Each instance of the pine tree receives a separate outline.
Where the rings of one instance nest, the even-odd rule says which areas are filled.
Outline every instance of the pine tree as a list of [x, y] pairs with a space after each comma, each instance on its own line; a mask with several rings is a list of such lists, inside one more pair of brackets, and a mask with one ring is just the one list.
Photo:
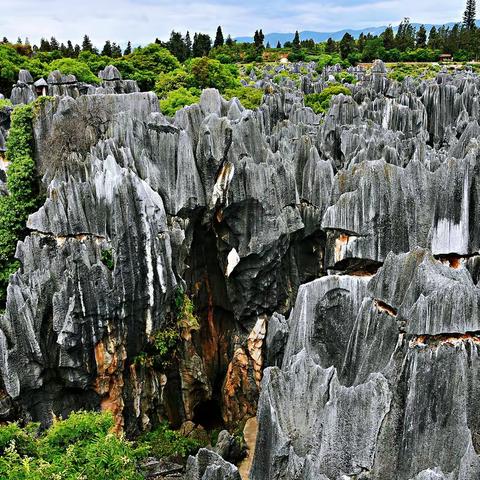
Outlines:
[[119, 45], [114, 42], [112, 44], [112, 57], [115, 58], [120, 58], [122, 55], [122, 51], [120, 45]]
[[416, 48], [426, 48], [427, 42], [427, 34], [426, 29], [424, 25], [421, 25], [419, 29], [416, 34]]
[[50, 46], [52, 51], [55, 51], [60, 49], [60, 47], [59, 43], [56, 39], [56, 38], [52, 36], [50, 42]]
[[282, 47], [281, 43], [279, 42], [281, 41], [278, 41], [276, 47], [277, 49], [281, 49]]
[[40, 42], [40, 46], [39, 51], [43, 52], [47, 52], [51, 51], [51, 49], [49, 41], [43, 38], [41, 38]]
[[110, 41], [111, 40], [107, 40], [102, 50], [101, 54], [104, 56], [112, 57], [112, 45]]
[[224, 44], [224, 40], [223, 33], [220, 25], [217, 28], [216, 35], [213, 46], [216, 47], [223, 46]]
[[467, 0], [466, 7], [463, 18], [463, 27], [469, 30], [472, 30], [476, 28], [476, 0]]
[[81, 47], [77, 44], [75, 44], [74, 51], [74, 56], [76, 59], [79, 55], [81, 51]]
[[355, 41], [351, 34], [350, 35], [347, 31], [340, 42], [340, 50], [341, 58], [346, 60], [348, 56], [354, 51], [355, 47]]
[[394, 48], [395, 46], [395, 38], [392, 26], [390, 24], [382, 34], [383, 41], [384, 47], [386, 50], [390, 50]]
[[199, 33], [195, 33], [194, 38], [192, 49], [192, 53], [193, 57], [200, 57], [207, 56], [211, 48], [211, 37], [207, 34]]
[[230, 35], [231, 34], [229, 34], [225, 42], [226, 45], [230, 47], [232, 46], [234, 42]]
[[185, 45], [188, 58], [189, 57], [191, 57], [192, 53], [192, 43], [189, 31], [188, 30], [185, 36]]
[[132, 53], [131, 43], [132, 42], [128, 41], [127, 46], [124, 52], [124, 55], [128, 55]]
[[190, 54], [189, 49], [181, 33], [179, 32], [172, 31], [169, 40], [166, 44], [166, 48], [181, 62], [183, 62], [188, 58]]
[[92, 52], [93, 50], [93, 45], [88, 35], [85, 35], [82, 44], [82, 51], [88, 51]]
[[327, 40], [326, 44], [325, 51], [327, 54], [331, 54], [336, 52], [337, 48], [336, 42], [330, 37]]
[[298, 30], [297, 32], [296, 30], [293, 41], [292, 42], [292, 46], [294, 50], [299, 50], [301, 45], [299, 34]]
[[266, 48], [269, 49], [271, 48], [271, 46], [269, 42], [267, 42]]
[[67, 46], [66, 55], [71, 58], [72, 57], [74, 56], [74, 48], [71, 41], [69, 39], [67, 42]]

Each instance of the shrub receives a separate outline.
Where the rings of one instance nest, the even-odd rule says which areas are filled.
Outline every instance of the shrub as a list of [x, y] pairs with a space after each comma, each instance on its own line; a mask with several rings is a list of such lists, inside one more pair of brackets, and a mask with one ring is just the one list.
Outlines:
[[351, 91], [346, 87], [342, 85], [331, 85], [323, 90], [321, 93], [317, 93], [309, 94], [305, 96], [305, 106], [310, 107], [317, 114], [321, 113], [325, 113], [329, 109], [331, 102], [332, 98], [336, 95], [342, 94], [347, 95], [351, 95]]
[[15, 423], [0, 427], [0, 441], [10, 439], [0, 458], [0, 478], [7, 480], [43, 480], [48, 477], [57, 480], [83, 479], [122, 480], [139, 480], [143, 478], [137, 471], [136, 461], [147, 454], [146, 446], [135, 447], [121, 436], [116, 435], [111, 431], [114, 424], [113, 417], [109, 412], [73, 412], [67, 420], [55, 420], [53, 425], [41, 435], [34, 437], [32, 426], [21, 430]]
[[263, 96], [263, 90], [251, 87], [242, 86], [232, 89], [227, 89], [224, 94], [226, 99], [230, 99], [234, 97], [238, 98], [243, 106], [248, 109], [255, 109], [259, 107], [261, 103]]
[[195, 86], [201, 89], [206, 88], [216, 88], [221, 92], [225, 91], [228, 88], [233, 88], [238, 86], [239, 82], [237, 78], [238, 72], [235, 66], [231, 65], [225, 65], [216, 60], [205, 57], [191, 59], [186, 65], [187, 71], [193, 75], [194, 86]]
[[155, 84], [155, 91], [161, 99], [166, 97], [169, 92], [183, 88], [189, 88], [193, 87], [194, 83], [194, 79], [192, 75], [182, 68], [179, 68], [167, 73], [163, 73], [159, 75]]
[[186, 458], [189, 455], [194, 455], [203, 445], [197, 440], [188, 438], [176, 431], [170, 429], [167, 423], [162, 423], [156, 430], [146, 433], [140, 439], [140, 444], [146, 446], [149, 450], [149, 454], [159, 458], [171, 456]]
[[59, 70], [64, 74], [70, 74], [75, 75], [78, 81], [96, 84], [100, 83], [99, 79], [90, 69], [87, 64], [72, 58], [63, 58], [53, 61], [49, 66], [49, 73], [55, 70]]
[[163, 100], [160, 100], [160, 106], [161, 110], [165, 115], [169, 116], [173, 116], [176, 111], [184, 107], [198, 102], [200, 93], [197, 89], [187, 89], [182, 87], [180, 88], [169, 92]]

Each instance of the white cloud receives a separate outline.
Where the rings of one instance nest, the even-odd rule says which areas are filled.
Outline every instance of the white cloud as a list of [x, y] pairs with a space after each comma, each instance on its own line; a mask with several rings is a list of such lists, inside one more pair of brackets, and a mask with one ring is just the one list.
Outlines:
[[2, 0], [0, 20], [0, 35], [13, 39], [28, 36], [32, 42], [38, 42], [40, 38], [54, 36], [61, 41], [71, 40], [80, 43], [84, 34], [88, 33], [96, 45], [100, 46], [108, 39], [125, 44], [129, 39], [134, 44], [145, 44], [157, 38], [167, 39], [172, 29], [182, 31], [201, 31], [213, 34], [218, 24], [222, 25], [224, 32], [234, 36], [249, 35], [257, 28], [262, 28], [264, 32], [291, 32], [298, 30], [334, 31], [345, 28], [362, 28], [399, 22], [404, 16], [410, 16], [414, 22], [437, 23], [460, 20], [464, 2], [453, 2], [446, 0], [337, 0], [294, 2], [283, 0], [258, 2], [251, 0], [241, 2], [230, 0], [189, 0], [85, 0], [79, 2], [52, 0]]

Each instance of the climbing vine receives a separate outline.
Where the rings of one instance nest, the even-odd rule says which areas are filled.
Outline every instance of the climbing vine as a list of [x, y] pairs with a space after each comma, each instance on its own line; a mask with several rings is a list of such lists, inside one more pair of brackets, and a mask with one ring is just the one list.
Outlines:
[[19, 263], [14, 257], [17, 241], [24, 236], [26, 229], [26, 222], [29, 214], [35, 210], [38, 204], [38, 197], [36, 189], [35, 164], [33, 157], [33, 131], [32, 122], [34, 110], [34, 104], [17, 106], [13, 111], [11, 117], [11, 126], [7, 140], [7, 181], [8, 195], [0, 196], [0, 308], [5, 307], [7, 287], [10, 275], [18, 269]]

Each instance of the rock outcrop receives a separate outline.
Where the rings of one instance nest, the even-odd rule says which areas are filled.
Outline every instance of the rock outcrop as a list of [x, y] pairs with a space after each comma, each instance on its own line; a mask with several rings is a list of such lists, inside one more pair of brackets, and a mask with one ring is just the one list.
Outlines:
[[[480, 324], [479, 93], [480, 79], [472, 73], [440, 74], [435, 80], [392, 81], [383, 62], [375, 62], [371, 70], [355, 69], [348, 72], [359, 81], [350, 87], [352, 94], [335, 96], [326, 115], [318, 115], [304, 105], [304, 93], [321, 92], [342, 69], [330, 66], [318, 77], [312, 64], [269, 67], [250, 76], [265, 92], [261, 106], [255, 112], [244, 108], [237, 99], [227, 101], [214, 89], [203, 90], [199, 103], [181, 109], [170, 119], [161, 114], [154, 93], [141, 93], [112, 66], [100, 72], [101, 87], [83, 86], [70, 77], [54, 71], [47, 83], [55, 98], [39, 105], [34, 124], [35, 156], [47, 200], [28, 220], [29, 234], [16, 247], [21, 268], [11, 277], [5, 313], [0, 318], [0, 418], [19, 415], [48, 423], [52, 412], [63, 415], [80, 408], [113, 410], [118, 426], [133, 434], [167, 419], [176, 426], [192, 421], [207, 428], [234, 427], [258, 413], [258, 436], [250, 479], [473, 480], [480, 477], [479, 364]], [[239, 478], [238, 470], [213, 452], [203, 450], [189, 460], [187, 479]], [[174, 327], [180, 339], [167, 361], [155, 359], [155, 338]], [[193, 302], [196, 321], [178, 317], [178, 294]], [[301, 73], [300, 86], [285, 76], [277, 85], [271, 80], [282, 71]], [[30, 81], [25, 75], [15, 95], [23, 98]], [[231, 443], [226, 433], [221, 453], [229, 455]]]

